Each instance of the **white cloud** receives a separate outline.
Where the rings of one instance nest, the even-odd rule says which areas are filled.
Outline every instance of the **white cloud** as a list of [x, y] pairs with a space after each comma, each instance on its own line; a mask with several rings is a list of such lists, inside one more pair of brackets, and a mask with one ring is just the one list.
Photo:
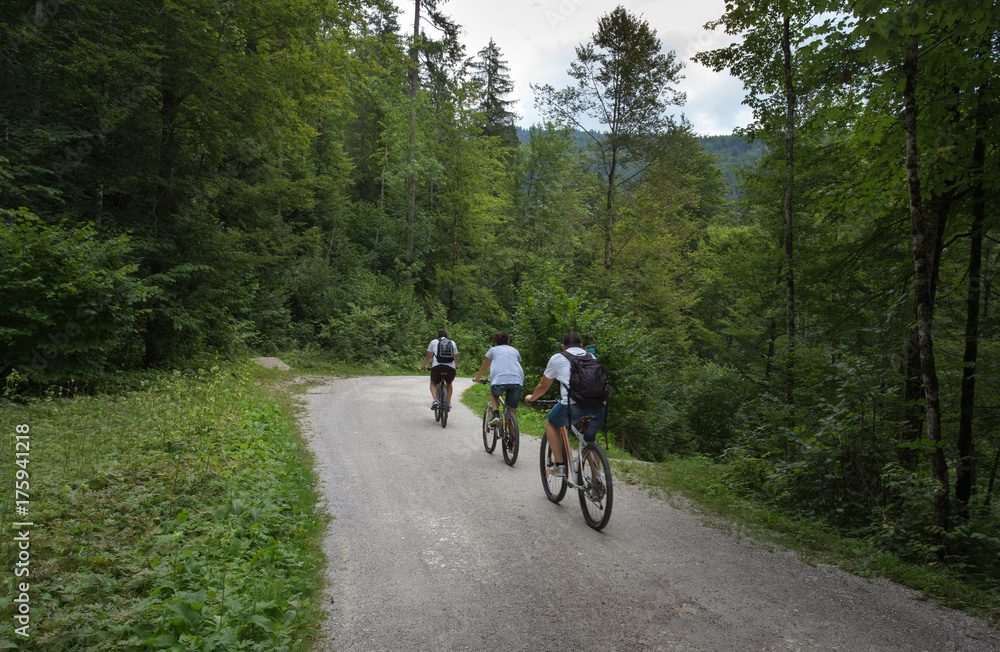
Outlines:
[[[709, 0], [702, 2], [665, 2], [661, 0], [508, 0], [504, 2], [486, 2], [466, 0], [454, 0], [439, 5], [439, 9], [454, 19], [463, 29], [462, 40], [470, 55], [474, 55], [493, 38], [508, 62], [515, 87], [516, 110], [522, 117], [520, 123], [526, 127], [540, 119], [529, 84], [551, 84], [559, 89], [571, 82], [566, 72], [575, 55], [575, 47], [589, 40], [596, 28], [598, 19], [620, 4], [634, 13], [642, 15], [656, 31], [666, 50], [674, 50], [685, 65], [679, 89], [687, 94], [687, 102], [681, 109], [692, 123], [696, 132], [702, 134], [727, 134], [749, 122], [749, 112], [741, 104], [743, 96], [741, 83], [726, 73], [717, 73], [689, 60], [695, 53], [729, 44], [730, 38], [719, 31], [710, 32], [703, 29], [705, 24], [722, 16], [725, 10], [725, 0]], [[412, 28], [412, 0], [403, 3], [400, 21], [404, 33]]]

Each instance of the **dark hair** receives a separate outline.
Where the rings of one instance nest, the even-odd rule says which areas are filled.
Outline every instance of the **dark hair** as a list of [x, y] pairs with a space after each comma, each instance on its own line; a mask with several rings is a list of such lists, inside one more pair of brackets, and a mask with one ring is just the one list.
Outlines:
[[509, 335], [505, 332], [497, 332], [494, 336], [494, 340], [496, 345], [505, 345], [509, 344]]
[[573, 331], [569, 331], [564, 335], [563, 339], [563, 343], [567, 348], [574, 347], [582, 347], [582, 340], [579, 334]]
[[445, 337], [445, 339], [448, 335], [447, 336], [447, 331], [444, 329], [439, 329], [438, 333], [438, 337], [440, 338]]

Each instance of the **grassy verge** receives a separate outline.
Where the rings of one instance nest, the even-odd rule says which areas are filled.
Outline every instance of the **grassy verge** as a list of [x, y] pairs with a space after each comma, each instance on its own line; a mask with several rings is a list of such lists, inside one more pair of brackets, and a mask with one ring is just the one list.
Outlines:
[[[298, 436], [290, 403], [256, 385], [257, 372], [247, 365], [160, 378], [141, 390], [115, 396], [0, 404], [0, 486], [9, 488], [0, 497], [0, 565], [4, 570], [0, 604], [0, 647], [28, 650], [305, 650], [321, 616], [317, 606], [324, 576], [320, 542], [324, 520], [316, 506], [315, 482], [306, 448]], [[14, 428], [20, 423], [30, 426], [30, 503], [28, 516], [12, 516]], [[17, 556], [12, 519], [30, 520], [30, 576], [18, 579], [8, 574]], [[15, 634], [16, 582], [30, 582], [30, 638]]]

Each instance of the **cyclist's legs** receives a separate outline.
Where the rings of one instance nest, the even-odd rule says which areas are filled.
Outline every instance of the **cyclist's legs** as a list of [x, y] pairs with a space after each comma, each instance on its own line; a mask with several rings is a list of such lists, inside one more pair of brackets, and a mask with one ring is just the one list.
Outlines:
[[430, 390], [433, 400], [438, 400], [438, 385], [443, 377], [447, 380], [449, 396], [451, 395], [451, 381], [454, 377], [453, 373], [449, 376], [448, 371], [455, 371], [446, 365], [438, 365], [431, 368], [430, 383]]
[[505, 384], [501, 385], [491, 385], [491, 405], [494, 411], [499, 411], [500, 407], [499, 395], [505, 395], [505, 400], [508, 412], [516, 415], [516, 410], [521, 397], [522, 386], [515, 384]]
[[559, 464], [565, 464], [562, 437], [558, 427], [546, 420], [546, 435], [549, 447], [552, 452], [554, 461]]
[[[449, 407], [452, 401], [453, 392], [453, 388], [452, 384], [456, 375], [456, 369], [447, 365], [441, 365], [432, 370], [432, 379], [434, 379], [433, 371], [437, 369], [438, 373], [436, 380], [440, 381], [442, 377], [445, 379], [448, 396]], [[437, 389], [435, 385], [433, 391], [437, 399]]]
[[[557, 403], [548, 414], [546, 421], [546, 435], [556, 461], [562, 464], [562, 437], [559, 431], [560, 427], [568, 428], [570, 424], [570, 411], [564, 403]], [[572, 406], [572, 417], [575, 422], [586, 415], [592, 417], [582, 429], [585, 442], [592, 442], [596, 440], [596, 435], [605, 415], [605, 406], [589, 407]]]

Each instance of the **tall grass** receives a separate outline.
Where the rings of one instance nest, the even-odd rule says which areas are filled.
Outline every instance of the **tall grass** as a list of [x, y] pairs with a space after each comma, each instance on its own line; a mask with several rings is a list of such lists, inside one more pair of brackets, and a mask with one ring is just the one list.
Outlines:
[[23, 404], [0, 402], [0, 486], [4, 520], [9, 520], [14, 468], [10, 451], [16, 423], [31, 427], [31, 578], [31, 636], [27, 640], [14, 634], [13, 536], [8, 522], [0, 522], [0, 646], [28, 650], [304, 650], [319, 619], [318, 598], [322, 585], [324, 559], [319, 544], [324, 521], [317, 507], [310, 460], [286, 405], [256, 385], [252, 369], [240, 366], [164, 377], [128, 394], [96, 398], [50, 399]]

